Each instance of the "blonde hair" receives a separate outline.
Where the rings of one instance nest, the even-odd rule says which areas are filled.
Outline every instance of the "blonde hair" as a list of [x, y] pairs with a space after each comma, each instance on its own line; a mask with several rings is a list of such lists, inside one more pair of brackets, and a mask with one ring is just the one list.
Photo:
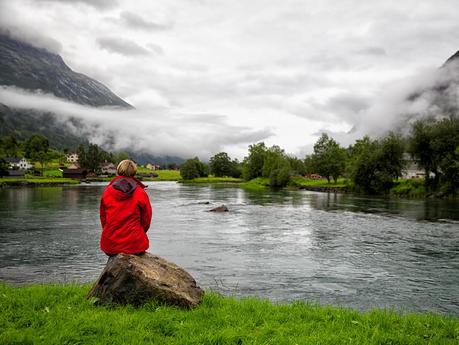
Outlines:
[[137, 170], [137, 166], [133, 161], [129, 160], [124, 160], [120, 162], [117, 167], [117, 174], [120, 176], [128, 176], [132, 177], [136, 174]]

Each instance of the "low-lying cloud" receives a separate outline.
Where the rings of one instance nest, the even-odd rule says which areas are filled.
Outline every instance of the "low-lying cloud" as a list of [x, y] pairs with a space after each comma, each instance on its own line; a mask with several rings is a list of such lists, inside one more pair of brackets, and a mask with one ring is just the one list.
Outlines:
[[[43, 94], [38, 92], [32, 93], [12, 87], [0, 86], [0, 102], [12, 108], [27, 109], [33, 109], [40, 112], [50, 112], [55, 114], [56, 120], [68, 130], [78, 135], [85, 135], [90, 141], [110, 150], [126, 150], [161, 155], [177, 155], [183, 157], [189, 157], [198, 156], [203, 159], [207, 159], [212, 155], [223, 150], [231, 152], [232, 148], [242, 145], [246, 147], [250, 144], [270, 137], [274, 134], [268, 129], [260, 129], [256, 130], [243, 126], [228, 125], [225, 115], [213, 114], [193, 114], [173, 113], [165, 109], [144, 109], [124, 110], [109, 108], [94, 108], [80, 105], [62, 100], [48, 94]], [[80, 125], [75, 128], [75, 119]]]
[[171, 28], [173, 26], [170, 24], [165, 24], [147, 20], [142, 17], [134, 12], [126, 11], [122, 11], [120, 14], [120, 18], [123, 23], [127, 26], [134, 29], [138, 29], [150, 31], [153, 30], [166, 30]]
[[105, 50], [127, 56], [149, 55], [151, 52], [145, 48], [133, 41], [119, 37], [102, 37], [97, 39], [97, 42], [100, 47]]

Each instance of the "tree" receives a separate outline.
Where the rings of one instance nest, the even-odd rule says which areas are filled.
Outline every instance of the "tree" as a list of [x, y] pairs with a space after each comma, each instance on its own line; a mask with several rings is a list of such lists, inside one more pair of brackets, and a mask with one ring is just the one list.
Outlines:
[[255, 144], [249, 146], [249, 155], [244, 159], [243, 164], [243, 178], [246, 180], [250, 180], [257, 177], [261, 177], [264, 163], [264, 159], [266, 154], [267, 149], [264, 143], [263, 142]]
[[427, 184], [431, 171], [438, 179], [438, 166], [436, 160], [435, 154], [432, 143], [433, 141], [433, 137], [432, 128], [428, 124], [423, 121], [418, 121], [413, 124], [411, 131], [411, 135], [409, 141], [409, 151], [413, 157], [417, 160], [419, 166], [423, 168], [425, 172], [426, 182]]
[[348, 166], [348, 171], [356, 189], [371, 194], [382, 193], [386, 192], [393, 186], [394, 180], [401, 176], [404, 165], [403, 155], [404, 151], [404, 142], [402, 138], [396, 134], [390, 133], [388, 136], [380, 140], [373, 140], [366, 136], [362, 139], [357, 141], [355, 145], [350, 147], [351, 157]]
[[194, 157], [196, 158], [189, 159], [182, 164], [180, 168], [180, 174], [184, 180], [189, 180], [200, 177], [207, 177], [209, 172], [207, 167], [204, 163], [200, 162], [199, 157]]
[[41, 167], [41, 174], [43, 175], [45, 164], [51, 160], [52, 158], [48, 151], [49, 147], [49, 142], [47, 138], [41, 135], [35, 134], [30, 137], [25, 143], [24, 147], [25, 155], [26, 157], [31, 159], [31, 160], [39, 162]]
[[347, 169], [354, 184], [355, 189], [361, 191], [372, 194], [373, 193], [377, 193], [381, 188], [377, 172], [377, 151], [379, 148], [378, 142], [370, 139], [367, 135], [363, 139], [357, 140], [355, 144], [350, 147], [351, 156]]
[[275, 188], [279, 188], [284, 187], [287, 185], [290, 180], [291, 168], [287, 160], [282, 160], [278, 162], [278, 164], [275, 169], [272, 170], [269, 177], [270, 179], [270, 186]]
[[284, 164], [287, 159], [284, 150], [278, 146], [274, 145], [265, 151], [264, 155], [264, 159], [262, 169], [262, 176], [266, 178], [270, 177], [272, 172], [280, 167], [286, 165]]
[[77, 150], [78, 160], [78, 162], [82, 168], [83, 167], [86, 165], [86, 152], [85, 148], [83, 144], [80, 144]]
[[9, 165], [5, 159], [0, 157], [0, 177], [6, 176], [8, 175], [8, 171]]
[[103, 150], [96, 144], [89, 144], [87, 151], [84, 146], [85, 145], [80, 145], [77, 150], [78, 158], [79, 163], [81, 167], [83, 167], [92, 172], [99, 172], [100, 168], [100, 164], [106, 160], [109, 161], [111, 158], [110, 154]]
[[329, 184], [330, 183], [331, 176], [336, 182], [339, 176], [343, 174], [347, 158], [346, 151], [335, 141], [326, 134], [323, 133], [314, 146], [314, 153], [312, 157], [317, 173], [327, 178]]
[[210, 167], [210, 171], [215, 177], [231, 176], [233, 168], [232, 167], [232, 162], [230, 158], [226, 152], [221, 152], [217, 154], [210, 158], [209, 167]]
[[9, 135], [4, 137], [3, 137], [1, 141], [0, 142], [0, 153], [2, 153], [6, 156], [14, 157], [19, 155], [20, 148], [20, 144], [16, 139], [14, 136]]
[[49, 142], [47, 138], [41, 135], [35, 134], [30, 137], [25, 143], [24, 148], [24, 152], [26, 157], [35, 160], [34, 155], [36, 155], [41, 152], [47, 152], [49, 148]]
[[405, 142], [401, 135], [392, 132], [381, 140], [381, 151], [379, 159], [379, 163], [384, 169], [389, 176], [393, 179], [397, 179], [402, 177], [402, 172], [405, 166], [405, 161], [403, 156], [405, 151]]
[[[459, 186], [459, 168], [458, 170], [459, 153], [457, 149], [459, 145], [459, 118], [452, 116], [441, 120], [429, 120], [419, 121], [414, 124], [412, 128], [410, 140], [410, 152], [417, 161], [420, 166], [425, 169], [426, 187], [431, 190], [434, 191], [440, 190], [447, 193], [455, 193]], [[433, 178], [429, 176], [433, 173]]]
[[287, 156], [287, 159], [291, 168], [291, 173], [297, 175], [304, 175], [308, 172], [307, 171], [304, 161], [296, 157], [291, 156]]

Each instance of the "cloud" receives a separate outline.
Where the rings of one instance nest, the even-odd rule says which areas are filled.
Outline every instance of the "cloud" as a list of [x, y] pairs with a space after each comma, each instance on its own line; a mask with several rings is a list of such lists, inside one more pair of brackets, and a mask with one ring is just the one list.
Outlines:
[[106, 50], [112, 52], [126, 56], [130, 56], [149, 55], [150, 51], [146, 49], [134, 42], [127, 39], [114, 37], [101, 37], [96, 40], [98, 44], [101, 48]]
[[361, 49], [354, 51], [358, 54], [367, 55], [371, 55], [382, 56], [387, 55], [385, 49], [378, 47], [369, 47]]
[[62, 50], [62, 44], [53, 38], [42, 35], [34, 31], [24, 28], [20, 29], [13, 26], [7, 27], [0, 27], [0, 35], [5, 35], [10, 37], [16, 40], [30, 44], [35, 47], [40, 49], [44, 49], [52, 53], [59, 54]]
[[46, 2], [50, 2], [75, 5], [79, 3], [94, 7], [94, 8], [99, 9], [108, 9], [116, 7], [118, 5], [118, 1], [114, 0], [40, 0], [38, 1]]
[[148, 108], [129, 110], [101, 109], [88, 107], [64, 101], [51, 95], [37, 92], [33, 93], [12, 87], [0, 86], [0, 102], [12, 108], [27, 109], [33, 109], [37, 111], [54, 113], [57, 121], [75, 134], [85, 136], [92, 142], [96, 143], [109, 150], [127, 150], [162, 155], [176, 155], [184, 157], [192, 157], [197, 155], [202, 159], [207, 159], [214, 154], [224, 150], [231, 153], [231, 146], [243, 145], [247, 146], [251, 143], [266, 139], [274, 134], [268, 129], [264, 128], [254, 130], [245, 126], [228, 125], [226, 116], [218, 114], [173, 113], [165, 109], [158, 111], [151, 106]]
[[166, 30], [171, 28], [173, 26], [170, 24], [165, 24], [157, 23], [152, 21], [148, 21], [143, 18], [139, 15], [135, 13], [127, 11], [123, 11], [120, 13], [120, 17], [123, 23], [127, 26], [134, 29], [151, 30]]
[[[111, 10], [107, 2], [74, 5], [52, 5], [48, 2], [27, 0], [8, 1], [0, 0], [0, 18], [2, 23], [6, 20], [19, 31], [25, 28], [61, 43], [61, 56], [73, 69], [96, 78], [129, 102], [158, 116], [187, 115], [192, 129], [194, 121], [201, 125], [206, 122], [199, 115], [224, 114], [227, 126], [252, 130], [268, 128], [272, 136], [266, 139], [268, 145], [278, 144], [289, 152], [304, 151], [317, 139], [316, 134], [321, 129], [342, 134], [343, 142], [355, 135], [378, 133], [392, 127], [409, 126], [407, 113], [436, 111], [442, 98], [428, 89], [435, 78], [430, 76], [451, 54], [458, 50], [459, 26], [456, 13], [459, 6], [457, 0], [442, 0], [436, 4], [414, 0], [399, 0], [386, 2], [293, 0], [277, 1], [194, 1], [172, 0], [163, 2], [143, 0], [133, 1], [121, 0]], [[416, 92], [422, 96], [410, 102], [405, 99]], [[454, 98], [454, 89], [447, 89], [448, 98]], [[239, 151], [240, 145], [235, 143], [231, 149]]]

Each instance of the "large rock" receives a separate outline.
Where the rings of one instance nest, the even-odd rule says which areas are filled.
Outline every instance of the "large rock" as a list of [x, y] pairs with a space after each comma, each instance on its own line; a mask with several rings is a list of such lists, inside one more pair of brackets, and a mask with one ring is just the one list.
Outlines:
[[211, 212], [229, 212], [229, 210], [227, 206], [225, 205], [221, 205], [221, 206], [214, 208], [208, 211]]
[[169, 262], [158, 256], [147, 253], [136, 255], [119, 254], [109, 259], [106, 266], [101, 275], [86, 297], [96, 297], [99, 304], [108, 304], [112, 303], [125, 304], [130, 304], [138, 306], [151, 299], [171, 305], [187, 308], [191, 308], [196, 306], [201, 302], [203, 291], [196, 283], [192, 276], [183, 269], [174, 264]]

